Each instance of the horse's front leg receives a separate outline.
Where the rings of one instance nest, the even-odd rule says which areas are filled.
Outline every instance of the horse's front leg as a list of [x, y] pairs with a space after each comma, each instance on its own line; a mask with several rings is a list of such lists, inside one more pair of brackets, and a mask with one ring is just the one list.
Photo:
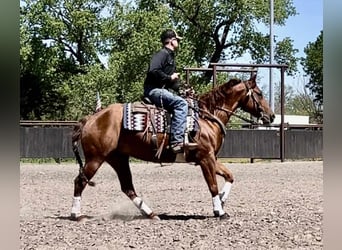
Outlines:
[[203, 174], [208, 186], [210, 193], [211, 191], [213, 206], [213, 212], [215, 217], [225, 218], [230, 217], [225, 212], [223, 209], [222, 203], [219, 194], [217, 181], [216, 174], [216, 157], [212, 154], [209, 155], [209, 156], [204, 159], [201, 160], [199, 164], [200, 164], [202, 171]]
[[224, 178], [225, 182], [225, 183], [220, 192], [219, 191], [219, 195], [222, 205], [223, 206], [228, 197], [229, 194], [231, 189], [232, 184], [234, 180], [232, 172], [228, 169], [221, 163], [217, 161], [216, 162], [216, 174], [221, 176]]

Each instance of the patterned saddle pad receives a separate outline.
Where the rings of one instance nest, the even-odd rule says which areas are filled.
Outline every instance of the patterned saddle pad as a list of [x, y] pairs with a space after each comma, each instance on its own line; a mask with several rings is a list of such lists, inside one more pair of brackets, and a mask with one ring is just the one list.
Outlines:
[[[159, 108], [154, 105], [142, 103], [143, 102], [136, 102], [132, 103], [124, 103], [124, 110], [123, 125], [124, 129], [136, 131], [145, 131], [147, 128], [149, 132], [162, 133], [169, 133], [170, 131], [171, 114], [164, 109]], [[198, 112], [195, 112], [193, 109], [189, 108], [188, 113], [186, 127], [188, 132], [194, 131], [198, 131]], [[197, 102], [192, 99], [188, 100], [190, 106], [197, 107]]]

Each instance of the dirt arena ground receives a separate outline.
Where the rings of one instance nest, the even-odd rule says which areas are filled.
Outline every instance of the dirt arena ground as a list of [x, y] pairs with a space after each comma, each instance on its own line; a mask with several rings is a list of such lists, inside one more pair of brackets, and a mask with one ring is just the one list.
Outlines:
[[[234, 173], [235, 181], [225, 207], [226, 212], [231, 216], [225, 221], [213, 217], [211, 197], [199, 167], [187, 164], [175, 164], [164, 166], [152, 163], [144, 164], [131, 164], [133, 179], [137, 193], [142, 196], [146, 203], [161, 217], [160, 221], [150, 220], [143, 218], [130, 200], [121, 192], [116, 173], [107, 165], [102, 166], [93, 179], [98, 184], [94, 187], [86, 187], [82, 197], [82, 212], [88, 218], [79, 222], [69, 220], [73, 191], [73, 181], [78, 172], [78, 166], [74, 164], [20, 164], [20, 249], [111, 249], [115, 250], [130, 249], [242, 249], [323, 249], [322, 227], [323, 213], [323, 162], [277, 162], [245, 164], [232, 163], [226, 165]], [[218, 177], [221, 188], [223, 180]]]

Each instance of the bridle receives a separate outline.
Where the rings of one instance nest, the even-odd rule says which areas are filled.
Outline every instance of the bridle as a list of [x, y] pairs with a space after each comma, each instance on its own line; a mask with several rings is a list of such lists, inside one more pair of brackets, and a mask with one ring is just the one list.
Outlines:
[[[256, 107], [257, 110], [260, 110], [261, 117], [265, 116], [264, 115], [264, 112], [260, 104], [257, 100], [255, 96], [255, 94], [259, 96], [262, 96], [262, 93], [260, 92], [255, 91], [255, 89], [249, 86], [250, 85], [246, 82], [243, 82], [246, 88], [246, 97], [243, 101], [243, 103], [248, 103], [251, 97], [253, 102], [253, 103]], [[253, 125], [258, 125], [259, 123], [254, 121], [254, 120], [246, 118], [237, 114], [234, 112], [225, 108], [220, 107], [216, 107], [216, 109], [221, 110], [227, 113], [227, 115], [232, 115], [239, 118], [240, 119], [252, 124]]]
[[248, 98], [244, 99], [247, 100], [246, 103], [249, 101], [249, 98], [252, 98], [253, 103], [256, 108], [256, 110], [260, 112], [260, 117], [263, 117], [265, 112], [264, 111], [264, 110], [256, 98], [255, 95], [259, 95], [257, 96], [261, 97], [264, 95], [260, 92], [255, 90], [255, 87], [253, 88], [249, 86], [247, 82], [244, 82], [245, 86], [247, 90], [247, 92], [246, 96], [250, 97], [247, 99]]

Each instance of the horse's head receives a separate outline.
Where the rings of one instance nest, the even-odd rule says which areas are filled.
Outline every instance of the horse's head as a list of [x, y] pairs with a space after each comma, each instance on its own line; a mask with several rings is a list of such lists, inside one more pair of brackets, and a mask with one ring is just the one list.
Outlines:
[[240, 108], [247, 112], [248, 112], [263, 122], [263, 124], [268, 124], [272, 123], [275, 117], [275, 116], [268, 103], [268, 102], [264, 97], [261, 91], [257, 85], [256, 82], [256, 74], [254, 74], [249, 80], [242, 82], [244, 85], [245, 89], [245, 93], [243, 97], [241, 99], [239, 103]]

